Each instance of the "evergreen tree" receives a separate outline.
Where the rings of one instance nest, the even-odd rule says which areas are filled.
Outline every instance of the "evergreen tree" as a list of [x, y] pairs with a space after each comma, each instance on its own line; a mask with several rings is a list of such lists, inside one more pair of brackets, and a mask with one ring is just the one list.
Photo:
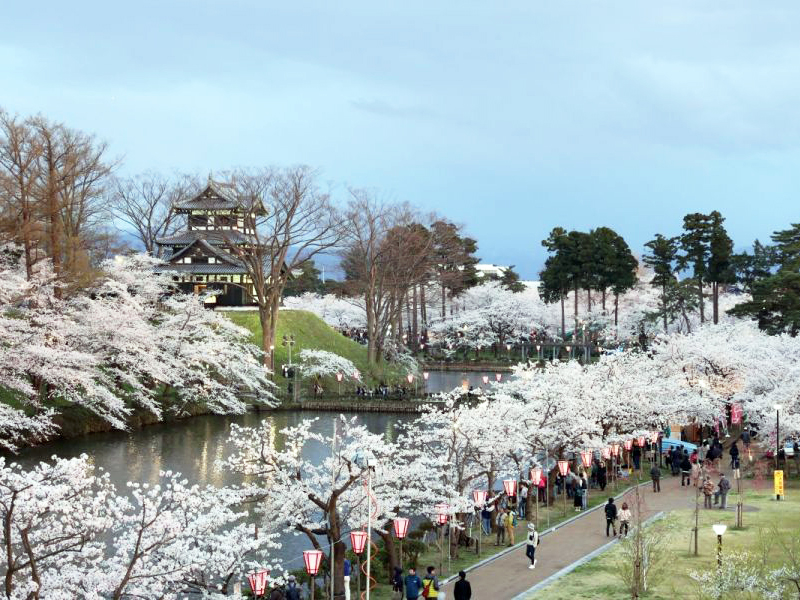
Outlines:
[[474, 255], [477, 251], [477, 242], [472, 238], [461, 235], [460, 228], [455, 224], [445, 221], [436, 221], [431, 226], [432, 241], [431, 250], [432, 256], [431, 260], [441, 288], [441, 318], [446, 316], [446, 296], [454, 297], [469, 287], [477, 285], [478, 281], [475, 266], [480, 260]]
[[561, 302], [561, 331], [562, 339], [565, 338], [565, 300], [572, 285], [572, 262], [569, 253], [568, 235], [565, 229], [556, 226], [547, 238], [541, 242], [549, 254], [543, 269], [539, 274], [540, 280], [539, 294], [543, 301], [547, 303]]
[[723, 226], [724, 218], [718, 211], [713, 211], [708, 215], [710, 224], [709, 241], [709, 251], [707, 280], [712, 284], [713, 323], [717, 324], [719, 320], [719, 284], [735, 283], [735, 274], [732, 267], [733, 243]]
[[728, 312], [732, 315], [751, 318], [757, 321], [760, 328], [771, 334], [787, 333], [795, 337], [800, 331], [800, 224], [792, 224], [791, 229], [775, 232], [771, 238], [775, 242], [774, 253], [780, 265], [777, 272], [760, 279], [754, 279], [751, 284], [752, 299], [736, 306]]
[[511, 265], [504, 270], [502, 277], [499, 279], [501, 284], [505, 289], [514, 293], [522, 292], [525, 288], [525, 286], [520, 280], [519, 274], [514, 269], [514, 265]]
[[643, 255], [643, 262], [655, 272], [650, 284], [661, 289], [661, 308], [658, 314], [663, 320], [664, 332], [668, 332], [668, 322], [670, 315], [669, 304], [669, 295], [677, 283], [674, 271], [678, 256], [678, 238], [667, 238], [658, 233], [654, 239], [646, 243], [645, 247], [649, 249], [651, 253]]
[[774, 246], [761, 244], [759, 240], [755, 240], [753, 246], [752, 254], [745, 252], [733, 255], [731, 261], [731, 267], [733, 270], [737, 281], [742, 284], [745, 291], [752, 294], [752, 286], [755, 281], [769, 277], [773, 272], [774, 267], [779, 264], [776, 250]]
[[680, 269], [692, 268], [694, 279], [696, 283], [701, 323], [705, 322], [703, 288], [709, 268], [710, 248], [712, 225], [710, 216], [699, 213], [693, 213], [685, 216], [683, 226], [684, 232], [680, 237], [680, 246], [684, 254], [678, 258], [678, 265]]
[[610, 288], [615, 298], [615, 326], [618, 322], [618, 297], [635, 286], [637, 279], [636, 272], [639, 265], [624, 238], [608, 227], [600, 227], [590, 232], [592, 252], [583, 268], [584, 274], [589, 273], [588, 277], [593, 287], [601, 292], [603, 310], [606, 310], [606, 291]]
[[299, 266], [299, 272], [293, 273], [291, 277], [287, 278], [283, 293], [284, 297], [298, 296], [308, 292], [317, 293], [323, 293], [326, 289], [320, 277], [320, 271], [317, 269], [313, 260], [308, 260], [303, 262]]

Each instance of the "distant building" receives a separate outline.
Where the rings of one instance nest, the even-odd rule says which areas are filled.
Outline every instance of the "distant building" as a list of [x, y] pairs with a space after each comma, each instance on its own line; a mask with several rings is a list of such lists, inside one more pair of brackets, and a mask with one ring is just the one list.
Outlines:
[[[234, 246], [243, 249], [252, 248], [257, 243], [253, 231], [247, 227], [245, 216], [248, 209], [229, 192], [223, 191], [226, 185], [214, 182], [210, 178], [204, 191], [194, 198], [177, 204], [173, 207], [176, 213], [187, 215], [187, 228], [168, 237], [157, 239], [156, 243], [164, 249], [164, 264], [156, 269], [160, 272], [176, 272], [174, 280], [183, 292], [199, 294], [212, 290], [219, 292], [215, 296], [208, 299], [206, 303], [222, 306], [241, 306], [254, 304], [255, 291], [246, 266], [235, 254]], [[265, 214], [263, 207], [256, 214]]]
[[476, 276], [481, 279], [484, 278], [502, 278], [505, 272], [509, 268], [506, 266], [502, 266], [489, 263], [480, 263], [475, 265]]

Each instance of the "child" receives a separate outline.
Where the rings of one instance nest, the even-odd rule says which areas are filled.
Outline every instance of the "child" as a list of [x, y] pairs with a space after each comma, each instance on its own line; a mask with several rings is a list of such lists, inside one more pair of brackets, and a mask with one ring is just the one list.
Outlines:
[[625, 538], [627, 536], [629, 529], [629, 524], [631, 517], [631, 511], [630, 511], [627, 503], [623, 501], [622, 507], [618, 514], [619, 522], [619, 537], [622, 538], [624, 533]]

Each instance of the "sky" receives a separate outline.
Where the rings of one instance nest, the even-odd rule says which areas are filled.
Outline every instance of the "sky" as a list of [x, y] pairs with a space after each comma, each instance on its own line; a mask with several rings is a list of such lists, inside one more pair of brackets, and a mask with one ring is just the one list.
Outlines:
[[655, 233], [676, 235], [687, 212], [721, 211], [738, 250], [800, 219], [800, 34], [800, 4], [796, 0], [763, 2], [730, 0], [505, 2], [329, 1], [203, 0], [30, 2], [10, 0], [3, 5], [0, 45], [0, 108], [24, 115], [39, 113], [105, 139], [124, 176], [148, 170], [209, 173], [234, 167], [307, 164], [319, 169], [322, 184], [343, 200], [347, 185], [374, 189], [383, 198], [411, 203], [461, 224], [478, 242], [482, 261], [515, 265], [524, 278], [534, 278], [546, 257], [540, 243], [554, 226], [584, 230], [607, 225], [624, 236], [636, 255]]

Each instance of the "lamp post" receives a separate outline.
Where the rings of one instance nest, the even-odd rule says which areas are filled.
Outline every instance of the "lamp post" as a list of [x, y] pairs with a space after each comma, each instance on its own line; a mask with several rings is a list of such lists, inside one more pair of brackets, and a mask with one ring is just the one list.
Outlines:
[[633, 443], [633, 439], [626, 439], [623, 444], [625, 450], [628, 454], [627, 459], [628, 470], [629, 474], [632, 473], [631, 458], [631, 452]]
[[541, 344], [536, 344], [537, 355], [537, 359], [540, 360], [541, 360], [542, 356], [541, 355], [541, 348], [542, 348]]
[[722, 539], [723, 535], [726, 531], [727, 527], [725, 524], [714, 524], [712, 528], [714, 532], [717, 536], [717, 560], [718, 568], [721, 568], [722, 564]]
[[[410, 386], [415, 380], [414, 375], [410, 373], [408, 373], [406, 377], [407, 380]], [[417, 386], [415, 383], [415, 397], [417, 394]]]
[[282, 340], [282, 346], [288, 347], [289, 368], [292, 373], [292, 400], [295, 400], [297, 396], [296, 374], [296, 370], [292, 368], [292, 347], [296, 344], [295, 339], [293, 334], [288, 336], [284, 334]]
[[371, 504], [373, 500], [372, 487], [372, 475], [373, 471], [377, 465], [377, 461], [374, 455], [369, 449], [357, 451], [353, 457], [352, 462], [359, 466], [362, 471], [366, 471], [367, 481], [367, 495], [366, 499], [367, 519], [366, 545], [367, 549], [366, 578], [366, 600], [369, 600], [370, 595], [371, 563], [371, 550], [372, 546], [371, 539], [371, 523], [373, 515], [371, 508]]
[[[778, 404], [774, 404], [774, 408], [776, 412], [776, 440], [775, 463], [775, 471], [777, 471], [779, 466], [779, 458], [778, 458], [780, 450], [780, 417], [779, 417], [782, 406]], [[776, 501], [780, 501], [781, 497], [780, 494], [776, 493]]]
[[305, 550], [303, 553], [306, 571], [311, 578], [311, 600], [314, 600], [315, 594], [315, 577], [318, 573], [323, 554], [321, 550]]
[[588, 471], [591, 467], [593, 456], [593, 452], [588, 450], [584, 450], [580, 454], [582, 465], [584, 469], [584, 473], [587, 479], [587, 487], [585, 491], [585, 496], [583, 504], [584, 511], [588, 507], [588, 503], [589, 487], [588, 482], [589, 476], [587, 475]]
[[[488, 492], [487, 490], [473, 490], [473, 501], [479, 512], [479, 515], [486, 503]], [[478, 556], [480, 556], [483, 531], [483, 520], [481, 516], [480, 520], [478, 542]]]
[[247, 574], [248, 581], [255, 598], [262, 595], [266, 592], [267, 581], [270, 571], [266, 569], [262, 569]]
[[399, 563], [402, 570], [403, 564], [403, 540], [407, 535], [409, 524], [409, 518], [396, 517], [393, 522], [394, 531], [395, 535], [399, 541]]
[[351, 547], [357, 558], [357, 589], [360, 594], [361, 588], [360, 584], [361, 568], [361, 555], [364, 550], [367, 538], [367, 533], [364, 531], [350, 531]]
[[571, 357], [571, 351], [572, 347], [570, 345], [566, 345], [565, 348], [567, 352], [567, 361], [569, 361]]
[[423, 373], [424, 387], [423, 394], [427, 394], [427, 382], [430, 376], [429, 372], [425, 371]]
[[507, 352], [507, 357], [510, 362], [510, 354], [512, 346], [511, 342], [506, 344]]
[[617, 486], [617, 470], [616, 465], [618, 461], [620, 450], [620, 444], [616, 442], [611, 444], [611, 448], [612, 458], [611, 462], [612, 466], [612, 478], [614, 482], [614, 488], [616, 492]]
[[496, 373], [495, 376], [495, 381], [499, 383], [502, 379], [502, 373]]
[[341, 383], [343, 379], [343, 375], [340, 371], [336, 373], [336, 377], [338, 384], [338, 393], [340, 397], [341, 395]]
[[564, 516], [566, 516], [566, 476], [569, 471], [569, 461], [565, 459], [559, 459], [557, 463], [559, 471], [562, 477], [562, 492], [564, 508]]

